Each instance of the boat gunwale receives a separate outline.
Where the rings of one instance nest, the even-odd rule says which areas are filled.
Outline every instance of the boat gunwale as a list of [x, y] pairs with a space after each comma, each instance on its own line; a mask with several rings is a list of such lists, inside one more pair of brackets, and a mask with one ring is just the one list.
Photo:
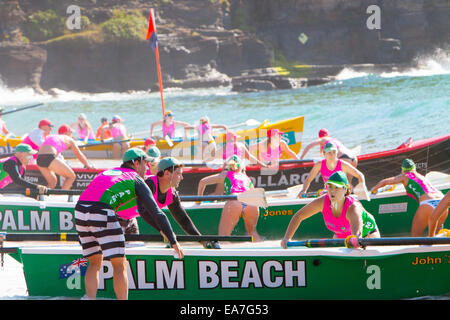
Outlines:
[[[415, 254], [437, 252], [450, 252], [450, 244], [424, 245], [407, 245], [385, 246], [371, 246], [364, 249], [354, 249], [342, 247], [315, 248], [299, 247], [284, 249], [280, 247], [274, 247], [272, 244], [278, 240], [270, 240], [267, 247], [261, 247], [262, 243], [247, 243], [245, 247], [239, 247], [236, 243], [233, 248], [228, 246], [218, 250], [206, 249], [202, 247], [194, 248], [184, 247], [185, 256], [200, 257], [260, 257], [299, 257], [326, 256], [340, 258], [362, 258], [360, 259], [395, 256], [402, 254]], [[71, 254], [82, 254], [81, 245], [75, 244], [70, 246], [66, 245], [40, 246], [25, 246], [19, 247], [22, 254], [41, 254], [45, 255], [50, 254], [58, 255]], [[161, 247], [150, 247], [146, 245], [142, 245], [137, 247], [127, 247], [125, 250], [127, 256], [150, 256], [154, 255], [159, 256], [173, 256], [175, 251], [161, 244]]]
[[[14, 205], [15, 206], [25, 206], [34, 207], [39, 206], [39, 208], [44, 209], [48, 207], [62, 207], [71, 208], [75, 206], [78, 196], [73, 196], [73, 202], [61, 201], [56, 201], [55, 199], [43, 200], [37, 200], [29, 197], [23, 196], [6, 195], [0, 196], [0, 206]], [[267, 197], [268, 206], [293, 205], [301, 205], [309, 203], [318, 198], [293, 198], [271, 197]], [[194, 201], [183, 201], [183, 207], [186, 209], [214, 209], [223, 207], [226, 201], [208, 202], [202, 202], [199, 204]], [[371, 200], [403, 196], [407, 195], [403, 186], [399, 185], [392, 191], [386, 191], [375, 195], [371, 194]], [[440, 183], [433, 184], [437, 189], [442, 190], [450, 189], [450, 182], [444, 182], [439, 184]], [[351, 194], [357, 198], [358, 196]]]

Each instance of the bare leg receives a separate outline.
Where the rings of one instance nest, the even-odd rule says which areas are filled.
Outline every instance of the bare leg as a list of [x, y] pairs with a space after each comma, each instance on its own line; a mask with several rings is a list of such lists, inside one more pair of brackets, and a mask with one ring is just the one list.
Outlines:
[[51, 162], [49, 166], [49, 170], [53, 171], [56, 174], [64, 177], [65, 179], [64, 184], [63, 182], [62, 189], [65, 190], [69, 190], [74, 182], [76, 178], [76, 176], [74, 172], [65, 162], [61, 160], [56, 158]]
[[85, 278], [85, 283], [86, 295], [91, 299], [95, 299], [97, 293], [99, 282], [99, 272], [102, 266], [103, 258], [103, 254], [95, 254], [88, 258], [89, 263], [86, 271]]
[[230, 200], [225, 203], [219, 224], [219, 235], [230, 235], [238, 222], [241, 215], [242, 205], [239, 201], [235, 200]]
[[38, 166], [39, 170], [46, 180], [48, 185], [48, 188], [55, 188], [57, 183], [57, 176], [51, 171], [47, 168], [41, 167]]
[[248, 234], [253, 237], [253, 241], [257, 242], [262, 241], [262, 240], [258, 233], [256, 228], [259, 216], [259, 211], [258, 207], [249, 205], [247, 205], [247, 206], [244, 210], [243, 214], [243, 218], [245, 223], [245, 227]]
[[419, 207], [417, 210], [413, 219], [411, 230], [411, 237], [419, 237], [423, 236], [423, 231], [427, 228], [428, 224], [428, 219], [434, 208], [429, 205], [423, 204], [425, 205], [419, 205]]
[[118, 300], [128, 300], [128, 283], [127, 272], [126, 261], [125, 257], [118, 257], [110, 259], [113, 266], [113, 285], [116, 296]]

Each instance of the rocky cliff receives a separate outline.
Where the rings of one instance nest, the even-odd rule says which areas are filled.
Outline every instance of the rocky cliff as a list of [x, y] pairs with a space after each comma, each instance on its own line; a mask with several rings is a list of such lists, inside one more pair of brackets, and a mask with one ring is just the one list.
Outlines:
[[[361, 68], [391, 68], [410, 64], [415, 56], [441, 48], [448, 48], [450, 5], [448, 0], [240, 0], [60, 0], [0, 0], [0, 78], [10, 87], [32, 86], [37, 90], [55, 88], [91, 92], [157, 89], [157, 77], [154, 53], [145, 39], [149, 10], [154, 7], [164, 87], [208, 87], [233, 84], [236, 90], [248, 91], [295, 87], [321, 83], [338, 72], [346, 65], [357, 65]], [[71, 31], [66, 21], [74, 16], [67, 10], [70, 5], [77, 5], [81, 14], [80, 27]], [[373, 23], [374, 17], [378, 19], [379, 29], [368, 28], [368, 19]], [[379, 8], [379, 17], [367, 10], [372, 4]]]

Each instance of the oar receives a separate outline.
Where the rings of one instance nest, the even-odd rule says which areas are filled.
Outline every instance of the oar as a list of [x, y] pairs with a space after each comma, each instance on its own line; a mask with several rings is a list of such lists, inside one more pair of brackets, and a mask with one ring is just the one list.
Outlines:
[[429, 171], [425, 176], [425, 178], [431, 182], [436, 183], [443, 183], [450, 182], [450, 175], [442, 172], [434, 171]]
[[244, 192], [230, 195], [217, 195], [195, 196], [180, 196], [180, 201], [213, 201], [217, 200], [221, 201], [232, 200], [237, 200], [247, 204], [265, 208], [268, 206], [266, 198], [264, 188], [253, 188]]
[[[225, 195], [187, 196], [180, 196], [180, 201], [205, 201], [224, 200], [222, 201], [231, 200], [237, 200], [250, 205], [258, 206], [266, 208], [267, 207], [267, 203], [265, 195], [265, 192], [263, 188], [253, 188], [244, 192], [236, 194], [229, 195]], [[32, 190], [28, 189], [0, 189], [0, 194], [23, 194], [27, 196], [34, 196], [38, 195], [37, 191]], [[46, 195], [80, 195], [84, 190], [76, 190], [48, 189]]]
[[298, 164], [311, 162], [315, 163], [318, 159], [288, 159], [284, 160], [280, 160], [279, 159], [278, 164]]
[[37, 104], [36, 104], [28, 106], [17, 108], [18, 107], [11, 109], [13, 110], [3, 111], [5, 112], [0, 112], [0, 116], [1, 116], [12, 113], [28, 109], [37, 107], [43, 105], [43, 103], [39, 103]]
[[[79, 237], [77, 233], [7, 233], [2, 235], [4, 235], [5, 241], [79, 241]], [[176, 235], [177, 241], [189, 242], [194, 241], [233, 241], [237, 242], [244, 241], [252, 241], [252, 236], [231, 236], [209, 235]], [[125, 234], [126, 241], [164, 241], [164, 238], [158, 234]]]
[[123, 139], [125, 140], [112, 141], [114, 140], [100, 142], [98, 143], [91, 143], [78, 145], [78, 148], [86, 148], [100, 146], [104, 145], [108, 145], [116, 143], [128, 142], [132, 139]]
[[16, 152], [10, 152], [12, 153], [8, 153], [0, 154], [0, 158], [4, 158], [13, 156], [15, 153]]
[[[389, 238], [363, 238], [357, 239], [359, 244], [363, 247], [370, 246], [386, 246], [409, 245], [425, 245], [446, 244], [450, 244], [450, 237], [393, 237]], [[311, 248], [316, 247], [341, 247], [345, 246], [345, 239], [314, 239], [310, 240], [296, 241], [291, 241], [287, 243], [287, 247], [295, 247], [302, 246]]]
[[[0, 194], [20, 194], [28, 196], [33, 196], [33, 197], [39, 194], [37, 190], [32, 190], [28, 188], [24, 189], [0, 189]], [[81, 195], [81, 193], [85, 190], [80, 190], [74, 189], [70, 190], [56, 189], [47, 189], [47, 191], [44, 195]]]

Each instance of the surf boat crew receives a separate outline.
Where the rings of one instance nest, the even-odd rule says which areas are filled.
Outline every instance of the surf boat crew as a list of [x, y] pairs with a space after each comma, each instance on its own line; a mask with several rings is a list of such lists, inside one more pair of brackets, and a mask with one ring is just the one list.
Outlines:
[[358, 200], [350, 195], [349, 184], [346, 174], [342, 171], [337, 171], [330, 176], [327, 182], [328, 193], [314, 200], [303, 207], [295, 213], [290, 222], [281, 243], [282, 247], [287, 248], [287, 242], [289, 242], [299, 227], [302, 221], [322, 211], [323, 218], [326, 226], [334, 234], [333, 238], [344, 238], [349, 245], [354, 247], [358, 247], [357, 238], [379, 238], [380, 234], [374, 218], [362, 205]]

